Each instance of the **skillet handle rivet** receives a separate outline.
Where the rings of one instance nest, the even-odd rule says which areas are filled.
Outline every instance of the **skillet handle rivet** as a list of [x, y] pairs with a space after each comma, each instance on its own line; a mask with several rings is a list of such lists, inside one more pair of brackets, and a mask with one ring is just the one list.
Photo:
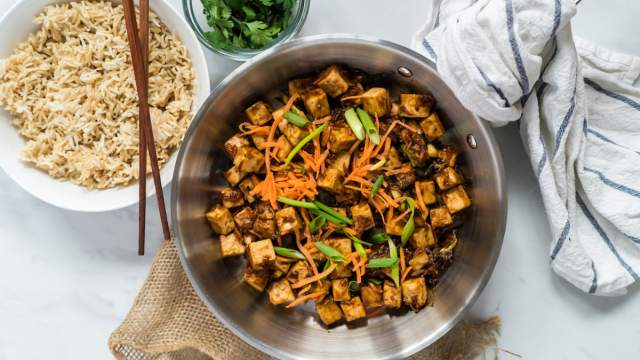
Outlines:
[[477, 143], [475, 138], [472, 134], [468, 134], [466, 138], [467, 143], [472, 149], [476, 149], [477, 147]]
[[399, 66], [397, 69], [397, 71], [401, 76], [409, 78], [410, 77], [413, 75], [411, 70], [408, 68], [403, 66]]

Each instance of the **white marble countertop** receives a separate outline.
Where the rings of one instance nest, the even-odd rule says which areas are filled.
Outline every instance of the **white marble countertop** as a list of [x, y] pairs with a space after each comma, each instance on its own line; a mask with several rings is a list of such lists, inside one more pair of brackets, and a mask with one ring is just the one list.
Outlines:
[[[124, 317], [147, 273], [152, 256], [136, 257], [137, 206], [108, 213], [86, 214], [60, 210], [31, 197], [0, 170], [0, 359], [112, 359], [106, 345], [108, 337]], [[503, 320], [503, 330], [500, 346], [530, 359], [636, 359], [640, 353], [640, 295], [635, 285], [625, 297], [601, 298], [585, 295], [554, 275], [548, 266], [549, 232], [539, 191], [514, 125], [495, 130], [505, 160], [509, 197], [508, 225], [502, 253], [489, 284], [470, 312], [469, 317], [482, 318], [498, 314]], [[420, 26], [430, 2], [422, 0], [385, 1], [381, 0], [315, 0], [302, 35], [336, 32], [361, 33], [408, 45], [412, 33]], [[640, 3], [630, 0], [599, 2], [588, 0], [581, 2], [574, 24], [575, 33], [618, 50], [640, 54], [640, 39], [634, 26]], [[159, 245], [161, 236], [156, 210], [148, 209], [149, 218], [147, 254], [153, 254]], [[16, 0], [3, 0], [0, 4], [0, 14], [4, 14]], [[180, 0], [169, 0], [179, 9]], [[208, 53], [208, 61], [216, 56]], [[229, 62], [225, 67], [231, 68], [235, 65]]]

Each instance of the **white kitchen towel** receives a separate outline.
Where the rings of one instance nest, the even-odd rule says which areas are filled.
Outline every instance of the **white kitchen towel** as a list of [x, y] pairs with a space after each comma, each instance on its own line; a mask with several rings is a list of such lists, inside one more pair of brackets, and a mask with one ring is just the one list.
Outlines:
[[413, 38], [413, 48], [434, 62], [440, 74], [466, 107], [488, 121], [498, 124], [519, 120], [522, 138], [538, 179], [552, 235], [550, 250], [551, 266], [558, 274], [583, 291], [599, 295], [620, 295], [626, 293], [626, 287], [639, 280], [640, 264], [640, 58], [610, 52], [588, 42], [573, 38], [570, 20], [576, 13], [575, 0], [435, 0], [428, 22]]

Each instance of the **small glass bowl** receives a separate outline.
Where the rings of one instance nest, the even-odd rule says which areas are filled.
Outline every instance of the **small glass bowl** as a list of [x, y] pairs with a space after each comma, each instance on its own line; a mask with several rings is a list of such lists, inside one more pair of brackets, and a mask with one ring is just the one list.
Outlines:
[[183, 11], [186, 19], [199, 41], [208, 49], [216, 53], [237, 61], [245, 61], [262, 52], [267, 49], [289, 40], [299, 33], [306, 20], [310, 6], [310, 0], [297, 0], [292, 12], [289, 25], [280, 33], [278, 37], [265, 47], [260, 49], [247, 49], [241, 48], [223, 49], [213, 46], [206, 38], [204, 34], [211, 29], [207, 23], [203, 10], [201, 0], [182, 0]]

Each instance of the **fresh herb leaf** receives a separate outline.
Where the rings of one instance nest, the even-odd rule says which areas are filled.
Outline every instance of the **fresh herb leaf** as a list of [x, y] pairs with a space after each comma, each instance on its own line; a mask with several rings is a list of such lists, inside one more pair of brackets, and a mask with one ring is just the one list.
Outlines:
[[392, 266], [398, 264], [398, 258], [378, 258], [374, 259], [371, 259], [366, 265], [367, 268], [387, 268]]
[[317, 216], [309, 222], [308, 227], [310, 232], [313, 233], [317, 232], [326, 223], [327, 219], [325, 216]]
[[[391, 266], [391, 271], [390, 276], [391, 278], [394, 282], [397, 288], [400, 284], [399, 269], [399, 265], [397, 262], [395, 265]], [[395, 244], [392, 239], [388, 239], [390, 258], [394, 259], [398, 259], [398, 253], [397, 248]]]
[[390, 239], [390, 236], [384, 232], [380, 231], [375, 233], [369, 237], [369, 240], [374, 243], [381, 243], [386, 241]]
[[401, 235], [401, 242], [403, 247], [409, 239], [413, 234], [415, 230], [415, 221], [414, 217], [415, 213], [415, 205], [412, 198], [406, 198], [406, 203], [410, 210], [410, 215], [408, 220], [403, 228]]

